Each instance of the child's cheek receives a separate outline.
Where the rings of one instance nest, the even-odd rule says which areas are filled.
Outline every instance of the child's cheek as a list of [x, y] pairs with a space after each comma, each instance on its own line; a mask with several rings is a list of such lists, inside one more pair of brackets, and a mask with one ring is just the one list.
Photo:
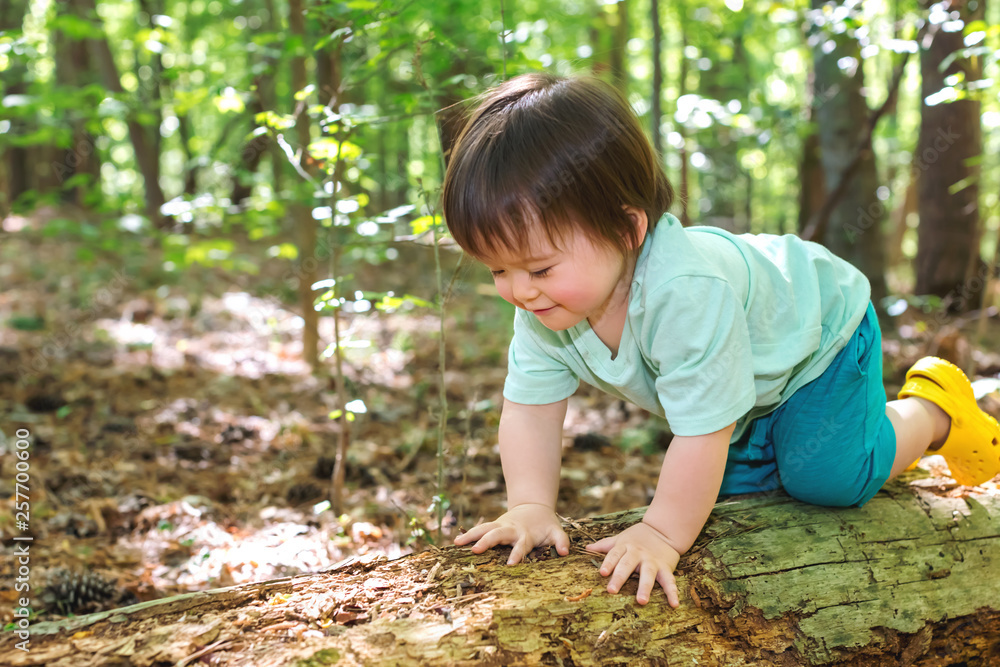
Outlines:
[[570, 286], [564, 286], [562, 289], [558, 290], [558, 294], [554, 295], [556, 301], [572, 309], [572, 307], [579, 304], [584, 301], [588, 291], [581, 285], [577, 284]]
[[518, 305], [513, 300], [512, 292], [508, 284], [504, 281], [496, 281], [495, 284], [497, 290], [500, 297], [506, 301], [514, 305]]

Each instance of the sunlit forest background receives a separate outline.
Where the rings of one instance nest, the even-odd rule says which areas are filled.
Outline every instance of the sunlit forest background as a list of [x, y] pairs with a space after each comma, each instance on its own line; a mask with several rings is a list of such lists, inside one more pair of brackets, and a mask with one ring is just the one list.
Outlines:
[[[887, 392], [898, 391], [904, 368], [923, 354], [945, 355], [978, 379], [983, 408], [1000, 414], [996, 272], [1000, 239], [1000, 3], [996, 0], [759, 1], [755, 0], [513, 0], [428, 2], [367, 0], [4, 0], [0, 7], [0, 450], [4, 451], [0, 491], [14, 501], [16, 433], [30, 433], [30, 530], [37, 567], [38, 614], [73, 614], [182, 592], [321, 569], [350, 556], [384, 552], [389, 558], [436, 543], [502, 511], [505, 492], [494, 440], [513, 309], [496, 296], [487, 273], [454, 248], [438, 210], [439, 189], [451, 146], [475, 95], [510, 76], [533, 70], [595, 75], [622, 89], [643, 122], [680, 197], [672, 212], [688, 225], [714, 225], [740, 233], [795, 234], [826, 245], [865, 271], [884, 325]], [[580, 516], [644, 505], [651, 496], [670, 425], [584, 387], [572, 400], [566, 428], [561, 513]], [[25, 531], [6, 510], [0, 518], [3, 540]], [[4, 559], [0, 580], [13, 580], [13, 559]]]

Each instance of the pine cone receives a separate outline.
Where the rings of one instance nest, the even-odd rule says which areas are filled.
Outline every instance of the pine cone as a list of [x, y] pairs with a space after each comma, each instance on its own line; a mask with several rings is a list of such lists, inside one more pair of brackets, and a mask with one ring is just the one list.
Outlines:
[[102, 609], [105, 604], [116, 599], [119, 595], [116, 581], [110, 580], [95, 572], [73, 572], [63, 568], [59, 568], [49, 573], [47, 582], [40, 597], [42, 602], [47, 610], [65, 615], [88, 613]]

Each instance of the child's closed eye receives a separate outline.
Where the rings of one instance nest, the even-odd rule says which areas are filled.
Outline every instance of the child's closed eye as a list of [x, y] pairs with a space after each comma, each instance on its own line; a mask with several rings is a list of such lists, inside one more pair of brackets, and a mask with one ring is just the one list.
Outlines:
[[551, 266], [547, 268], [532, 272], [531, 276], [538, 278], [542, 278], [548, 275], [551, 270]]

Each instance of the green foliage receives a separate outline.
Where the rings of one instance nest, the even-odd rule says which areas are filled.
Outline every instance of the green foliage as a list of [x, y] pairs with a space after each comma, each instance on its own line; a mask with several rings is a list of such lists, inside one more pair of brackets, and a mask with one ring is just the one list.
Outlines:
[[42, 317], [23, 315], [14, 315], [8, 319], [7, 323], [10, 328], [22, 331], [41, 331], [45, 329], [45, 321]]
[[300, 659], [296, 662], [296, 667], [322, 667], [326, 665], [333, 665], [338, 663], [341, 657], [339, 653], [336, 649], [330, 648], [317, 651], [308, 658]]
[[[625, 49], [626, 93], [646, 127], [657, 126], [664, 137], [664, 162], [675, 185], [680, 181], [683, 154], [689, 167], [688, 200], [695, 221], [731, 220], [738, 231], [794, 232], [803, 141], [813, 131], [808, 107], [838, 93], [830, 90], [807, 96], [813, 47], [821, 40], [857, 42], [857, 58], [837, 66], [864, 71], [870, 106], [880, 104], [900, 53], [917, 50], [917, 25], [945, 19], [912, 0], [895, 3], [828, 3], [727, 0], [660, 4], [664, 40], [663, 116], [650, 119], [652, 29], [646, 3], [629, 3], [628, 43], [616, 45], [617, 3], [526, 1], [504, 4], [451, 0], [445, 3], [395, 2], [388, 0], [319, 0], [306, 3], [306, 38], [289, 34], [287, 2], [258, 0], [139, 3], [121, 0], [99, 1], [96, 17], [75, 16], [63, 2], [33, 2], [22, 24], [0, 32], [0, 154], [24, 148], [39, 157], [32, 169], [49, 173], [8, 204], [21, 211], [75, 200], [93, 213], [85, 218], [62, 216], [46, 224], [41, 234], [77, 243], [78, 259], [92, 269], [103, 263], [141, 265], [150, 244], [163, 251], [165, 275], [203, 266], [256, 274], [264, 263], [316, 262], [326, 279], [313, 285], [320, 313], [388, 313], [443, 307], [442, 295], [396, 293], [379, 284], [362, 284], [363, 266], [395, 262], [399, 239], [426, 244], [446, 231], [435, 208], [443, 173], [441, 138], [448, 115], [469, 107], [467, 100], [503, 78], [536, 69], [608, 76], [611, 51]], [[979, 165], [982, 182], [996, 183], [1000, 156], [1000, 23], [995, 2], [987, 19], [960, 26], [966, 45], [951, 58], [981, 64], [984, 76], [976, 81], [956, 73], [928, 100], [931, 105], [972, 98], [981, 102], [984, 149]], [[919, 122], [919, 67], [912, 58], [896, 112], [875, 132], [874, 147], [888, 185], [887, 210], [900, 205]], [[170, 223], [158, 231], [147, 217], [134, 137], [138, 131], [152, 145], [167, 203], [161, 211]], [[76, 72], [57, 61], [61, 47], [83, 39], [108, 41], [122, 92], [104, 82], [93, 59]], [[314, 255], [297, 246], [289, 212], [307, 207], [321, 229]], [[984, 229], [992, 236], [1000, 225], [1000, 199], [992, 190], [983, 196]], [[308, 85], [292, 90], [291, 61], [306, 58]], [[312, 135], [300, 145], [296, 124], [303, 115], [311, 119]], [[645, 447], [652, 437], [637, 432], [622, 441], [624, 446]], [[940, 304], [912, 296], [910, 305], [932, 313]], [[340, 340], [326, 348], [329, 356], [360, 342]], [[44, 322], [14, 317], [8, 327], [44, 326]], [[274, 291], [289, 301], [296, 293], [284, 280]], [[318, 63], [333, 59], [340, 65], [321, 77]], [[326, 270], [337, 253], [344, 263], [336, 276]], [[352, 418], [357, 412], [345, 407], [330, 418]], [[93, 297], [90, 284], [80, 287], [83, 303]], [[89, 159], [98, 167], [91, 173], [82, 168]]]
[[[119, 210], [141, 210], [142, 187], [125, 122], [130, 116], [159, 137], [167, 199], [211, 194], [225, 211], [233, 177], [244, 172], [255, 187], [254, 205], [288, 201], [263, 174], [277, 154], [269, 151], [256, 173], [239, 171], [240, 154], [255, 130], [290, 137], [300, 100], [322, 127], [308, 149], [314, 159], [332, 163], [337, 153], [352, 163], [342, 177], [354, 193], [378, 202], [416, 200], [415, 177], [422, 177], [432, 191], [441, 177], [433, 114], [483, 89], [502, 75], [543, 68], [563, 72], [605, 69], [617, 16], [615, 4], [528, 1], [509, 5], [503, 18], [498, 7], [459, 0], [447, 3], [394, 3], [387, 0], [324, 1], [307, 4], [308, 40], [288, 35], [285, 5], [252, 1], [237, 3], [164, 1], [161, 14], [147, 16], [135, 3], [116, 0], [100, 3], [99, 16], [86, 18], [44, 4], [21, 29], [0, 34], [0, 59], [5, 121], [18, 124], [15, 131], [0, 131], [0, 147], [74, 146], [74, 123], [83, 123], [97, 141], [93, 148], [105, 167], [98, 182], [66, 181], [60, 188], [100, 192]], [[691, 203], [707, 218], [726, 208], [752, 211], [745, 223], [758, 231], [779, 231], [794, 205], [786, 194], [795, 187], [801, 136], [809, 129], [803, 115], [809, 52], [803, 49], [802, 30], [860, 40], [873, 98], [877, 99], [894, 53], [915, 47], [915, 24], [929, 15], [914, 3], [901, 3], [901, 26], [893, 26], [883, 6], [827, 4], [815, 11], [803, 0], [790, 3], [713, 1], [662, 6], [666, 48], [663, 131], [667, 138], [666, 160], [676, 181], [681, 130], [691, 157]], [[974, 95], [986, 102], [985, 129], [995, 126], [997, 50], [1000, 28], [991, 18], [963, 25], [966, 48], [953, 57], [979, 59], [986, 70], [984, 78], [971, 82], [958, 75], [930, 101], [943, 103]], [[93, 62], [88, 80], [68, 85], [59, 80], [53, 43], [105, 37], [112, 48], [125, 93], [110, 93], [98, 80]], [[297, 54], [312, 59], [321, 51], [340, 53], [344, 105], [332, 115], [314, 78], [302, 92], [289, 90], [288, 63]], [[639, 114], [648, 114], [650, 25], [643, 2], [630, 11], [629, 89]], [[915, 126], [911, 111], [901, 108], [901, 122], [875, 141], [888, 155], [884, 168], [896, 167], [900, 148], [912, 145]], [[244, 224], [251, 216], [242, 211], [224, 217], [206, 212], [214, 228]], [[197, 192], [182, 195], [187, 174], [197, 170]], [[273, 101], [264, 109], [254, 110], [262, 89], [273, 90]], [[22, 201], [29, 208], [45, 201], [45, 192], [34, 192]], [[334, 136], [350, 128], [353, 135], [342, 147]], [[16, 77], [28, 84], [21, 91], [7, 91]], [[292, 170], [284, 163], [276, 168], [288, 179]], [[406, 154], [407, 170], [397, 168], [400, 154]], [[908, 78], [906, 95], [915, 95], [914, 81]], [[679, 82], [682, 62], [688, 78]]]

